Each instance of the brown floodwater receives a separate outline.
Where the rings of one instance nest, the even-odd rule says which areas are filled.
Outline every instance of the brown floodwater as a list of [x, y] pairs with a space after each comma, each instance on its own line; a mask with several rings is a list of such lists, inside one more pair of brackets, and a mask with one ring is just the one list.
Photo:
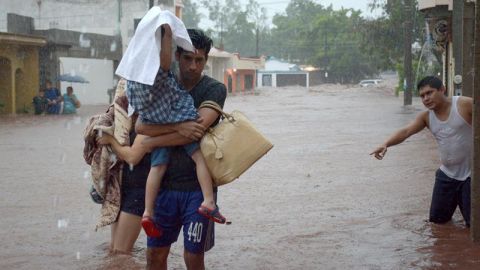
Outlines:
[[[370, 151], [392, 132], [412, 120], [423, 108], [418, 99], [414, 99], [414, 105], [404, 109], [402, 99], [392, 95], [389, 87], [385, 84], [372, 88], [360, 88], [332, 85], [317, 86], [308, 90], [295, 87], [259, 90], [254, 94], [228, 96], [225, 111], [242, 110], [275, 145], [271, 151], [236, 181], [219, 189], [219, 204], [233, 225], [216, 227], [216, 245], [206, 256], [206, 269], [469, 269], [480, 269], [480, 245], [472, 243], [458, 209], [449, 225], [435, 225], [427, 222], [435, 171], [439, 165], [436, 145], [428, 131], [423, 131], [398, 146], [390, 148], [385, 159], [378, 161], [369, 156]], [[0, 269], [144, 269], [146, 240], [142, 232], [132, 256], [108, 254], [110, 232], [108, 227], [94, 231], [100, 208], [91, 201], [88, 192], [91, 183], [88, 168], [83, 159], [83, 129], [89, 116], [103, 111], [107, 106], [83, 106], [76, 116], [0, 116], [0, 229]], [[182, 254], [182, 238], [173, 246], [169, 260], [169, 269], [184, 269]]]

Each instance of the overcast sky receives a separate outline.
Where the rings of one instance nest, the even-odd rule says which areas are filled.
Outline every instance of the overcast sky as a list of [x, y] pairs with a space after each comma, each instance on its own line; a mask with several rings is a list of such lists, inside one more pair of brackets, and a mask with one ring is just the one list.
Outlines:
[[[316, 2], [324, 6], [328, 6], [332, 4], [334, 9], [340, 9], [341, 7], [348, 8], [352, 8], [363, 11], [361, 12], [367, 14], [371, 13], [368, 9], [368, 4], [372, 0], [316, 0]], [[284, 13], [285, 9], [290, 1], [288, 0], [256, 0], [259, 4], [267, 9], [270, 17], [277, 13]], [[240, 2], [248, 3], [248, 0], [240, 0]]]
[[[324, 6], [328, 6], [332, 4], [335, 10], [343, 8], [353, 8], [361, 11], [364, 17], [374, 17], [380, 15], [381, 11], [375, 11], [373, 14], [368, 8], [368, 4], [373, 0], [316, 0], [314, 1]], [[287, 6], [290, 0], [256, 0], [259, 4], [267, 9], [267, 14], [270, 20], [277, 13], [284, 13]], [[211, 24], [208, 20], [208, 18], [203, 18], [200, 25], [203, 29], [203, 26], [211, 26]], [[207, 12], [204, 8], [199, 11], [207, 17]], [[248, 3], [248, 0], [238, 0], [245, 5]], [[191, 1], [195, 3], [195, 0]]]

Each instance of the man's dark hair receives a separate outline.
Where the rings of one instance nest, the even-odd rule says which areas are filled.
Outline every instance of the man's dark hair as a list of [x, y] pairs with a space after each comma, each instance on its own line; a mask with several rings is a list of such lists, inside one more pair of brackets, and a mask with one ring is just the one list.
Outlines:
[[44, 82], [47, 84], [53, 85], [52, 84], [51, 80], [48, 79]]
[[427, 86], [429, 86], [438, 90], [440, 90], [443, 84], [441, 80], [438, 78], [434, 76], [428, 76], [424, 78], [417, 84], [417, 90], [419, 90], [424, 87]]
[[[202, 49], [205, 51], [205, 58], [208, 59], [208, 54], [211, 48], [213, 42], [212, 41], [202, 30], [196, 29], [187, 29], [187, 31], [194, 47], [199, 50]], [[177, 47], [177, 52], [180, 54], [185, 51], [184, 49], [178, 46]]]

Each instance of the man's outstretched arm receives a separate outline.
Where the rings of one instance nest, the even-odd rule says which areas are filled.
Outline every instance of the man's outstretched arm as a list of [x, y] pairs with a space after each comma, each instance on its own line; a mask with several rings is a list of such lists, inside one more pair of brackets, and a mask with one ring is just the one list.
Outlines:
[[374, 151], [369, 154], [372, 155], [379, 160], [383, 159], [387, 151], [387, 148], [401, 143], [411, 136], [419, 132], [425, 128], [427, 124], [428, 111], [426, 111], [421, 113], [417, 116], [415, 120], [406, 126], [398, 130], [394, 133], [381, 145], [377, 147]]

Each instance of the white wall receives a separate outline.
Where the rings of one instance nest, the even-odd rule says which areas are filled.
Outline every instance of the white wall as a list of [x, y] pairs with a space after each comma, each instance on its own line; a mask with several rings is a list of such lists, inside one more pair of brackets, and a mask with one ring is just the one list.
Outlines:
[[60, 73], [63, 74], [68, 73], [82, 76], [84, 78], [90, 82], [85, 84], [81, 83], [60, 82], [61, 91], [63, 95], [66, 91], [66, 87], [71, 85], [74, 89], [74, 92], [81, 102], [81, 103], [86, 105], [103, 104], [108, 104], [109, 100], [107, 90], [114, 87], [115, 83], [113, 76], [113, 61], [110, 60], [96, 59], [74, 58], [64, 57], [60, 57]]
[[[109, 35], [115, 35], [120, 31], [122, 37], [123, 51], [125, 51], [127, 45], [134, 33], [134, 19], [143, 17], [148, 10], [149, 1], [145, 0], [0, 0], [0, 31], [7, 32], [7, 13], [14, 13], [19, 15], [33, 17], [36, 30], [43, 30], [52, 28]], [[175, 13], [174, 7], [160, 5], [162, 9], [168, 9]], [[120, 14], [119, 13], [119, 3], [121, 3]]]
[[[271, 87], [277, 87], [277, 73], [273, 72], [258, 72], [257, 75], [257, 83], [258, 87], [262, 87], [264, 86], [263, 75], [271, 75]], [[309, 72], [305, 73], [306, 76], [306, 88], [309, 89]], [[289, 74], [304, 74], [304, 73], [298, 73], [292, 72], [292, 73]], [[288, 74], [290, 73], [281, 73], [284, 74]]]
[[274, 59], [276, 60], [269, 60], [265, 61], [265, 68], [259, 70], [272, 71], [290, 71], [295, 65], [296, 64], [292, 64], [278, 60]]
[[257, 76], [257, 83], [258, 87], [262, 87], [265, 86], [263, 80], [263, 75], [271, 75], [271, 86], [269, 87], [277, 87], [276, 82], [276, 75], [278, 75], [274, 72], [268, 73], [270, 72], [258, 72], [256, 76]]

